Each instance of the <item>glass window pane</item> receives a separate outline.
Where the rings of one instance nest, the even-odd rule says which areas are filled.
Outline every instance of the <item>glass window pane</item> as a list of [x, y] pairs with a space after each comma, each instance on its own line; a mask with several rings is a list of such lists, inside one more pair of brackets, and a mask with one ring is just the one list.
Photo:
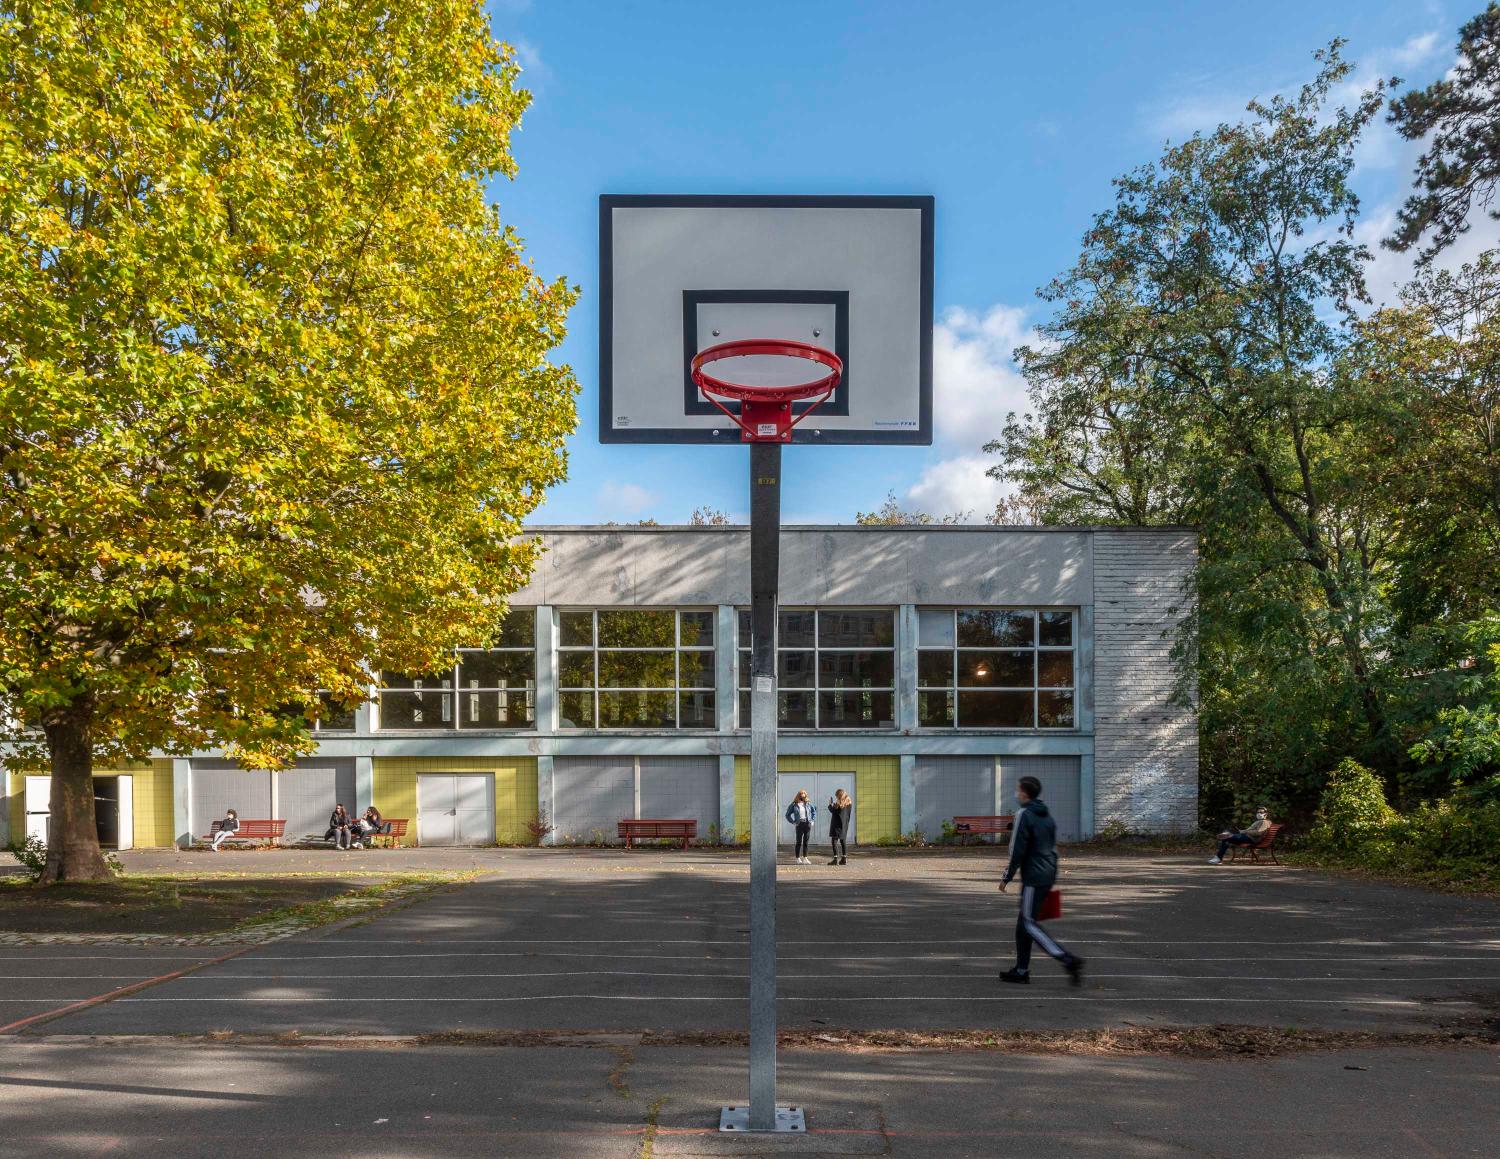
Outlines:
[[715, 727], [715, 694], [710, 691], [694, 691], [679, 693], [679, 719], [681, 728], [701, 728], [706, 729]]
[[684, 647], [712, 647], [714, 643], [714, 613], [706, 611], [688, 611], [680, 613], [680, 645]]
[[535, 610], [531, 608], [511, 608], [504, 619], [493, 643], [495, 647], [510, 648], [524, 648], [531, 649], [535, 647]]
[[594, 719], [594, 693], [590, 692], [567, 691], [559, 693], [560, 725], [564, 728], [593, 728], [595, 724]]
[[849, 692], [819, 692], [819, 729], [860, 728], [885, 729], [894, 728], [894, 695], [890, 692], [853, 691]]
[[582, 651], [580, 652], [560, 652], [559, 657], [559, 686], [566, 688], [592, 688], [594, 684], [594, 651]]
[[317, 726], [320, 731], [352, 731], [355, 724], [355, 708], [337, 702], [327, 693], [321, 693], [319, 698], [320, 702], [320, 713]]
[[894, 653], [890, 651], [872, 651], [850, 652], [819, 652], [819, 687], [832, 689], [859, 687], [892, 688], [894, 683]]
[[917, 657], [918, 681], [921, 686], [952, 687], [954, 682], [954, 659], [951, 651], [919, 651]]
[[380, 693], [380, 724], [382, 729], [444, 729], [453, 727], [452, 695], [448, 692], [430, 692], [396, 691]]
[[894, 647], [894, 613], [889, 610], [870, 610], [836, 611], [822, 610], [818, 616], [819, 645], [823, 647], [864, 648]]
[[1073, 651], [1038, 651], [1037, 656], [1037, 669], [1038, 685], [1046, 687], [1071, 687], [1073, 683]]
[[739, 692], [739, 714], [737, 727], [742, 729], [751, 727], [751, 694], [747, 692]]
[[560, 645], [564, 647], [582, 646], [590, 648], [593, 644], [593, 613], [586, 611], [564, 611], [559, 614]]
[[1038, 726], [1044, 728], [1071, 728], [1075, 726], [1074, 717], [1074, 693], [1070, 691], [1043, 691], [1038, 694]]
[[676, 680], [674, 652], [616, 652], [601, 650], [598, 654], [599, 688], [673, 688]]
[[952, 647], [954, 643], [954, 612], [949, 609], [918, 609], [918, 639], [920, 647]]
[[958, 696], [958, 726], [962, 728], [983, 727], [1022, 727], [1029, 728], [1033, 726], [1033, 692], [959, 691]]
[[815, 728], [815, 710], [813, 692], [779, 692], [778, 697], [778, 710], [779, 726], [787, 728]]
[[816, 654], [811, 651], [783, 651], [778, 653], [777, 664], [777, 673], [778, 687], [793, 688], [810, 688], [814, 686], [814, 678]]
[[957, 611], [957, 640], [959, 645], [977, 647], [1029, 647], [1034, 645], [1034, 615], [1029, 611], [989, 610], [971, 610]]
[[453, 673], [451, 668], [443, 671], [424, 674], [414, 674], [382, 672], [382, 687], [394, 689], [419, 689], [444, 688], [451, 687], [453, 680]]
[[611, 647], [634, 648], [675, 647], [674, 612], [659, 610], [600, 610], [598, 616], [599, 647], [604, 648]]
[[751, 642], [752, 626], [750, 610], [740, 608], [737, 613], [738, 637], [737, 642], [739, 646], [748, 647]]
[[1039, 627], [1039, 641], [1040, 645], [1063, 646], [1073, 645], [1073, 612], [1069, 610], [1043, 611], [1038, 613]]
[[676, 694], [672, 692], [627, 692], [599, 692], [599, 724], [601, 728], [676, 728], [675, 711]]
[[810, 610], [796, 611], [781, 610], [778, 616], [778, 646], [784, 648], [811, 647], [815, 644], [816, 621], [816, 613]]
[[959, 651], [958, 656], [958, 682], [961, 687], [999, 687], [1030, 688], [1034, 686], [1034, 651]]
[[954, 693], [950, 691], [926, 691], [918, 693], [918, 724], [924, 727], [944, 727], [954, 725]]
[[532, 726], [535, 722], [534, 693], [526, 689], [494, 691], [460, 691], [458, 695], [460, 728], [523, 728]]
[[534, 652], [520, 652], [486, 651], [486, 652], [460, 652], [459, 686], [469, 688], [513, 688], [533, 685], [535, 680]]
[[749, 689], [751, 685], [751, 652], [747, 649], [738, 651], [738, 669], [737, 676], [739, 689]]
[[710, 689], [714, 687], [715, 669], [715, 652], [706, 651], [684, 651], [679, 654], [679, 687], [686, 688]]

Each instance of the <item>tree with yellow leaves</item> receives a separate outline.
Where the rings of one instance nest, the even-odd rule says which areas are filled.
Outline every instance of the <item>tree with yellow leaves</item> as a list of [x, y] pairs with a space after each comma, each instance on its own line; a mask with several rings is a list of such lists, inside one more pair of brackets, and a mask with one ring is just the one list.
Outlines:
[[216, 745], [256, 764], [277, 764], [307, 750], [320, 696], [348, 704], [362, 698], [376, 668], [421, 671], [490, 636], [537, 556], [520, 523], [565, 472], [564, 438], [575, 425], [573, 372], [550, 364], [576, 290], [538, 277], [484, 192], [489, 178], [516, 173], [508, 140], [528, 102], [512, 50], [494, 40], [479, 0], [413, 0], [390, 6], [330, 0], [144, 0], [128, 4], [0, 0], [0, 710], [12, 757], [47, 759], [52, 771], [52, 834], [45, 880], [93, 879], [108, 873], [95, 834], [91, 762]]

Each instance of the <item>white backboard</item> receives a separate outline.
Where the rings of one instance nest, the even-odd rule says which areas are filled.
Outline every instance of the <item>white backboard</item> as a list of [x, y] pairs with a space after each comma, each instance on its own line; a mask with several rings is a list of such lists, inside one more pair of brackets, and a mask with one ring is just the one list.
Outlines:
[[[719, 342], [751, 338], [794, 339], [831, 349], [844, 361], [845, 375], [836, 392], [793, 432], [796, 443], [929, 444], [932, 440], [933, 198], [926, 196], [688, 196], [606, 195], [600, 198], [600, 438], [602, 442], [738, 444], [738, 430], [692, 384], [688, 364], [696, 352]], [[754, 369], [800, 382], [808, 370], [777, 358]]]

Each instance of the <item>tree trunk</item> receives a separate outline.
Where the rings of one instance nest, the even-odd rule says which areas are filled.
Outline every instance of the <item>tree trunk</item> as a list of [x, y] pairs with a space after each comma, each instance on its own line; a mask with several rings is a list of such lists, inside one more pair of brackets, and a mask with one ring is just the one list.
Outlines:
[[41, 880], [45, 884], [67, 881], [91, 881], [111, 878], [112, 874], [99, 844], [96, 818], [89, 716], [84, 712], [78, 711], [45, 725], [51, 766], [50, 819], [47, 862]]

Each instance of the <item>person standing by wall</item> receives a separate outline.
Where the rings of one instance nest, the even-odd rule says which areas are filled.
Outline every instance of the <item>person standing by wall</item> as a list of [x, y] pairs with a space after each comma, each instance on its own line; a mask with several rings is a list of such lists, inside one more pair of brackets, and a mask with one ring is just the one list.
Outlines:
[[1019, 873], [1022, 881], [1020, 908], [1016, 928], [1016, 965], [999, 975], [1001, 982], [1029, 984], [1032, 946], [1038, 944], [1067, 971], [1074, 986], [1081, 986], [1084, 960], [1069, 952], [1048, 935], [1036, 918], [1055, 883], [1057, 873], [1056, 828], [1047, 806], [1040, 800], [1042, 785], [1036, 777], [1021, 777], [1015, 798], [1021, 807], [1012, 836], [1010, 860], [999, 888], [1004, 893], [1010, 881]]
[[829, 865], [847, 864], [847, 845], [846, 836], [852, 809], [852, 798], [841, 786], [828, 802], [829, 818], [829, 835], [833, 855]]
[[811, 831], [816, 812], [815, 807], [811, 806], [806, 789], [797, 792], [792, 803], [788, 806], [785, 816], [787, 821], [795, 827], [795, 859], [797, 864], [811, 864], [806, 855]]

